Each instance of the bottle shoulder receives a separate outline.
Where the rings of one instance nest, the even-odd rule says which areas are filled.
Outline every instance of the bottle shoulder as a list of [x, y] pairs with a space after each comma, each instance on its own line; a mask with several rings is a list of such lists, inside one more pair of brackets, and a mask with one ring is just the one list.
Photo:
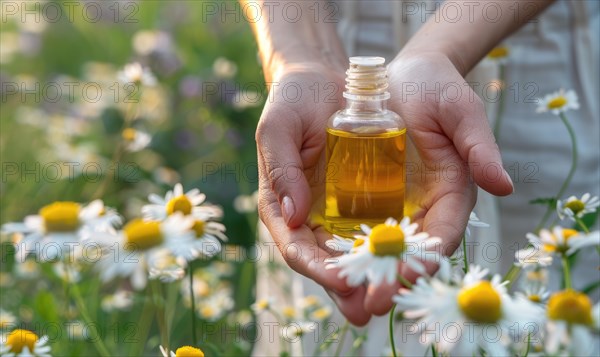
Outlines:
[[329, 119], [328, 124], [328, 129], [358, 133], [377, 133], [395, 131], [404, 131], [406, 128], [405, 124], [401, 117], [396, 113], [387, 109], [373, 112], [362, 112], [351, 111], [347, 109], [342, 109], [333, 114]]

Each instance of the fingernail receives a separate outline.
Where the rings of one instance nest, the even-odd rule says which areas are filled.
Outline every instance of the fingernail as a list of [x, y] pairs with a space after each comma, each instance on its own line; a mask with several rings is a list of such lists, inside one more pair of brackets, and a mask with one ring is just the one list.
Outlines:
[[288, 225], [290, 221], [291, 220], [295, 213], [295, 207], [293, 201], [289, 196], [285, 196], [282, 201], [282, 212], [285, 220]]
[[511, 186], [511, 192], [515, 193], [514, 192], [514, 185], [512, 179], [506, 170], [504, 170], [504, 175], [506, 179], [509, 183]]

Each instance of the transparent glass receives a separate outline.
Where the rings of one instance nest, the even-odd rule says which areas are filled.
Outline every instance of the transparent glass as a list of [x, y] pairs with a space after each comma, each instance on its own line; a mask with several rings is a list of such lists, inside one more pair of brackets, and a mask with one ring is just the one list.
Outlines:
[[325, 202], [324, 223], [326, 229], [330, 232], [341, 236], [350, 237], [360, 233], [360, 223], [372, 226], [383, 223], [389, 216], [401, 220], [404, 212], [406, 127], [399, 115], [387, 109], [386, 105], [387, 99], [371, 99], [367, 96], [345, 95], [347, 99], [346, 108], [337, 112], [329, 119], [327, 127]]

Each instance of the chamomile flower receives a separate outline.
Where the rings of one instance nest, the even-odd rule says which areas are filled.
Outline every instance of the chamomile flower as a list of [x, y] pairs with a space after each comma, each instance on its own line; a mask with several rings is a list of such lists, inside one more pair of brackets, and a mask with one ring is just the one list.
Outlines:
[[465, 232], [465, 235], [468, 239], [471, 235], [470, 227], [481, 228], [488, 228], [489, 224], [486, 223], [481, 221], [478, 217], [475, 212], [471, 212], [470, 215]]
[[425, 274], [425, 267], [421, 261], [430, 261], [439, 262], [441, 255], [431, 250], [437, 245], [441, 244], [441, 238], [431, 237], [426, 232], [416, 233], [418, 227], [416, 223], [410, 223], [410, 218], [405, 216], [399, 224], [394, 218], [388, 218], [384, 223], [371, 228], [365, 225], [361, 225], [361, 229], [366, 235], [356, 235], [359, 245], [342, 256], [326, 259], [328, 269], [341, 268], [338, 274], [339, 278], [347, 278], [347, 283], [352, 286], [358, 286], [368, 279], [372, 285], [380, 285], [384, 280], [390, 285], [396, 281], [398, 270], [398, 263], [406, 263], [411, 269], [420, 274]]
[[70, 264], [67, 264], [61, 261], [53, 263], [53, 270], [56, 275], [62, 280], [69, 283], [75, 283], [79, 282], [81, 278], [79, 268], [79, 264], [74, 262]]
[[525, 298], [532, 302], [539, 304], [543, 303], [547, 300], [551, 293], [546, 289], [546, 287], [540, 284], [536, 284], [528, 283], [525, 288], [523, 292], [518, 292], [515, 294]]
[[257, 315], [263, 312], [271, 309], [274, 303], [274, 300], [270, 298], [266, 298], [268, 299], [260, 299], [250, 306], [251, 310]]
[[180, 214], [170, 216], [162, 222], [137, 219], [130, 222], [120, 231], [116, 234], [98, 236], [93, 242], [104, 248], [104, 253], [101, 259], [97, 262], [96, 266], [103, 281], [108, 281], [116, 277], [129, 277], [135, 290], [145, 288], [149, 269], [162, 258], [165, 251], [175, 254], [191, 244], [195, 239], [194, 234], [191, 230], [194, 220], [190, 217], [185, 217]]
[[11, 313], [0, 308], [0, 331], [9, 329], [12, 327], [14, 327], [17, 322], [17, 319], [14, 314]]
[[553, 257], [551, 252], [546, 250], [542, 247], [538, 245], [532, 245], [532, 246], [519, 250], [515, 254], [516, 261], [516, 265], [526, 269], [532, 268], [543, 267], [547, 267], [551, 265], [553, 261]]
[[[423, 277], [419, 278], [411, 290], [401, 289], [401, 294], [393, 298], [407, 319], [417, 319], [418, 332], [421, 333], [421, 343], [428, 345], [434, 344], [438, 352], [450, 355], [468, 356], [479, 355], [481, 350], [491, 356], [508, 355], [508, 347], [515, 332], [523, 335], [529, 323], [537, 323], [542, 310], [537, 306], [526, 299], [520, 297], [512, 298], [508, 295], [505, 286], [499, 275], [493, 276], [491, 280], [485, 280], [488, 270], [472, 265], [458, 286], [451, 285], [434, 278], [427, 280]], [[452, 337], [447, 336], [445, 332], [447, 326], [455, 326]], [[496, 338], [490, 338], [488, 332], [493, 330]], [[525, 329], [523, 331], [515, 331], [515, 326]]]
[[341, 237], [333, 234], [333, 238], [325, 242], [326, 246], [334, 251], [346, 253], [350, 252], [354, 248], [358, 247], [364, 243], [364, 239], [352, 239]]
[[152, 138], [149, 134], [133, 128], [126, 128], [122, 133], [122, 137], [125, 143], [125, 147], [127, 151], [133, 152], [137, 152], [142, 150], [148, 146], [152, 140]]
[[311, 312], [309, 315], [310, 320], [315, 321], [322, 321], [326, 320], [330, 318], [332, 314], [332, 310], [330, 306], [325, 305], [325, 306], [319, 308]]
[[115, 293], [104, 297], [101, 302], [101, 307], [103, 311], [107, 312], [120, 311], [124, 311], [128, 310], [133, 305], [134, 295], [131, 291], [125, 290], [120, 290]]
[[557, 355], [559, 351], [563, 351], [575, 356], [584, 356], [589, 355], [593, 352], [594, 338], [591, 329], [600, 329], [600, 304], [596, 304], [593, 308], [590, 298], [586, 295], [580, 292], [572, 290], [563, 290], [553, 294], [548, 301], [547, 307], [546, 346], [546, 351], [551, 355]]
[[[560, 226], [555, 226], [552, 230], [542, 229], [538, 236], [532, 233], [528, 233], [526, 236], [530, 244], [541, 252], [537, 255], [563, 254], [570, 255], [579, 249], [586, 245], [580, 243], [576, 244], [572, 244], [575, 242], [581, 242], [583, 234], [573, 229], [564, 228]], [[594, 244], [594, 239], [589, 240], [590, 244]]]
[[231, 295], [232, 293], [230, 287], [226, 287], [217, 290], [214, 294], [205, 299], [200, 299], [196, 306], [198, 316], [205, 320], [212, 322], [219, 320], [234, 308], [234, 302]]
[[160, 348], [163, 357], [204, 357], [204, 352], [199, 348], [189, 346], [185, 346], [178, 348], [175, 352], [169, 351], [161, 345]]
[[119, 80], [124, 83], [133, 83], [138, 85], [151, 86], [156, 85], [156, 79], [152, 73], [148, 68], [144, 68], [140, 63], [137, 62], [125, 65], [122, 71], [118, 72], [117, 76]]
[[296, 320], [299, 316], [298, 310], [293, 306], [287, 305], [288, 306], [284, 306], [281, 310], [281, 315], [288, 321]]
[[322, 303], [322, 302], [319, 296], [315, 295], [308, 295], [304, 297], [303, 297], [300, 302], [300, 307], [305, 310], [319, 307]]
[[21, 329], [15, 329], [7, 335], [6, 339], [0, 342], [0, 355], [7, 357], [50, 357], [51, 348], [47, 345], [48, 341], [48, 336], [39, 337], [32, 331]]
[[159, 280], [164, 283], [169, 283], [181, 280], [185, 275], [185, 269], [186, 263], [183, 259], [174, 256], [168, 252], [160, 252], [162, 253], [153, 258], [152, 264], [150, 264], [149, 273], [149, 280]]
[[286, 325], [282, 328], [280, 332], [281, 336], [286, 340], [291, 342], [296, 341], [301, 337], [313, 331], [317, 328], [317, 324], [315, 322], [305, 321], [295, 321], [297, 322], [292, 322]]
[[41, 208], [38, 215], [27, 216], [23, 223], [7, 223], [1, 228], [6, 233], [19, 233], [14, 242], [16, 248], [18, 260], [23, 261], [30, 253], [35, 253], [38, 259], [42, 261], [48, 261], [65, 257], [71, 257], [74, 248], [78, 246], [81, 239], [93, 232], [99, 232], [107, 229], [110, 224], [120, 221], [120, 217], [113, 211], [106, 211], [101, 200], [96, 200], [85, 207], [75, 202], [55, 202]]
[[486, 59], [487, 60], [499, 63], [500, 64], [506, 64], [509, 56], [510, 55], [510, 51], [508, 47], [503, 45], [495, 47], [487, 54]]
[[580, 233], [574, 237], [568, 242], [570, 247], [568, 251], [567, 250], [567, 255], [570, 255], [586, 247], [596, 246], [596, 247], [600, 246], [600, 231], [593, 231], [589, 233]]
[[195, 239], [184, 246], [184, 244], [174, 251], [175, 254], [182, 257], [188, 261], [192, 261], [201, 256], [212, 256], [218, 253], [221, 249], [221, 244], [217, 237], [224, 241], [228, 240], [225, 234], [225, 226], [218, 222], [210, 221], [206, 221], [199, 219], [195, 219], [191, 228], [194, 233]]
[[557, 205], [557, 211], [558, 215], [561, 220], [567, 217], [573, 220], [576, 218], [582, 218], [585, 214], [595, 212], [600, 205], [600, 201], [597, 195], [592, 197], [589, 193], [585, 193], [580, 199], [575, 196], [570, 197], [564, 201], [558, 200]]
[[560, 89], [558, 92], [552, 93], [545, 96], [544, 98], [538, 99], [538, 106], [536, 112], [539, 113], [544, 113], [549, 111], [556, 115], [558, 115], [570, 109], [579, 109], [579, 106], [577, 94], [573, 90], [565, 91], [564, 89]]
[[203, 204], [206, 198], [205, 194], [203, 194], [197, 189], [193, 189], [184, 194], [182, 185], [177, 183], [172, 191], [168, 191], [164, 198], [152, 193], [148, 198], [151, 203], [142, 207], [142, 212], [145, 219], [152, 220], [161, 220], [179, 211], [182, 215], [193, 215], [197, 220], [207, 221], [213, 219], [218, 219], [222, 217], [222, 211], [219, 207], [207, 204]]

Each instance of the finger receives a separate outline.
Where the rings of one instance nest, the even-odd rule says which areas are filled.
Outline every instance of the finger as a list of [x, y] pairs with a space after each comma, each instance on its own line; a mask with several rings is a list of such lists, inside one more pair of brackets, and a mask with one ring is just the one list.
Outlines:
[[355, 289], [350, 295], [342, 296], [334, 292], [325, 290], [338, 307], [340, 311], [347, 319], [351, 324], [358, 326], [363, 326], [367, 324], [371, 317], [371, 313], [367, 312], [363, 307], [363, 302], [365, 297], [366, 289], [363, 285]]
[[[261, 219], [266, 225], [285, 261], [295, 271], [313, 280], [327, 289], [332, 290], [341, 295], [348, 295], [353, 289], [347, 285], [344, 279], [338, 278], [338, 269], [327, 269], [325, 259], [332, 257], [323, 247], [324, 242], [329, 236], [324, 230], [318, 231], [318, 237], [306, 224], [296, 228], [288, 227], [283, 217], [280, 206], [272, 191], [266, 186], [270, 185], [262, 179], [259, 189], [259, 211]], [[264, 170], [263, 162], [259, 155], [259, 169]]]
[[503, 169], [501, 156], [493, 134], [488, 124], [484, 107], [481, 101], [473, 92], [469, 90], [471, 95], [455, 103], [445, 103], [440, 105], [440, 121], [443, 131], [452, 141], [462, 159], [468, 163], [471, 172], [476, 183], [481, 187], [492, 194], [504, 196], [512, 193], [514, 189], [512, 182], [508, 173]]
[[309, 214], [311, 198], [310, 189], [303, 171], [303, 165], [300, 153], [302, 142], [302, 129], [298, 119], [287, 111], [272, 106], [264, 113], [256, 133], [256, 138], [258, 151], [263, 160], [264, 168], [263, 177], [267, 179], [281, 207], [281, 211], [285, 221], [289, 227], [297, 227], [305, 222]]

